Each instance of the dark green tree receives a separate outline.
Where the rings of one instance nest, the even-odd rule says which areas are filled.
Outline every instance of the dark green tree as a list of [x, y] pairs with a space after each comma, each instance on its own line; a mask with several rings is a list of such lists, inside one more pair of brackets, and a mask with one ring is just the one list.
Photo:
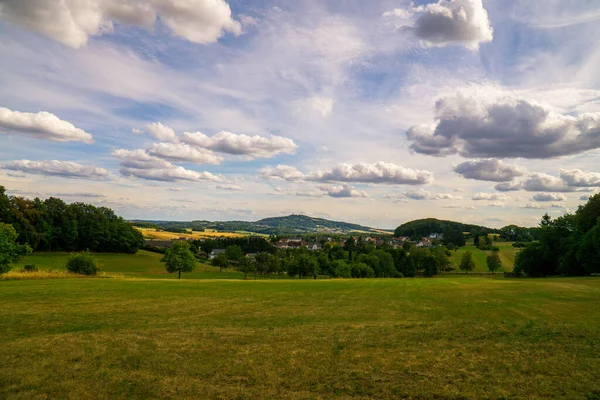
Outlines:
[[493, 251], [487, 256], [486, 261], [488, 269], [490, 272], [494, 272], [498, 271], [501, 267], [501, 262], [498, 251]]
[[12, 225], [3, 223], [0, 223], [0, 274], [8, 272], [12, 269], [10, 264], [17, 262], [26, 255], [31, 253], [31, 249], [28, 244], [22, 245], [18, 244], [17, 241], [18, 234]]
[[473, 255], [471, 251], [467, 251], [462, 255], [461, 260], [461, 262], [459, 268], [467, 273], [473, 271], [475, 264], [473, 260]]

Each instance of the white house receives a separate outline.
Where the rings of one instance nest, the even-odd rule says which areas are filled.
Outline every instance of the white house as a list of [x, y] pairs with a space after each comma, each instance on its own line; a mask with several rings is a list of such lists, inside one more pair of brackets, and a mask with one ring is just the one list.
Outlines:
[[225, 252], [225, 249], [213, 249], [210, 253], [209, 255], [209, 259], [214, 259], [217, 255]]

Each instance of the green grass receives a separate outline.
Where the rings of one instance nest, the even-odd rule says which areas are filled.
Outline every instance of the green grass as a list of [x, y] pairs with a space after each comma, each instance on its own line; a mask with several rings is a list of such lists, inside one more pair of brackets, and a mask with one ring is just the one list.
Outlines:
[[241, 281], [118, 279], [76, 279], [17, 281], [0, 281], [0, 399], [64, 398], [89, 399], [170, 399], [191, 398], [258, 399], [372, 398], [377, 399], [495, 399], [590, 398], [600, 390], [600, 279], [589, 278], [535, 279], [496, 279], [453, 277], [430, 279], [310, 280]]
[[[451, 260], [458, 272], [462, 256], [467, 251], [471, 251], [473, 254], [473, 259], [475, 263], [475, 267], [474, 272], [486, 272], [488, 271], [486, 259], [489, 252], [480, 250], [471, 244], [467, 243], [467, 246], [459, 248], [457, 251], [452, 251]], [[500, 248], [499, 254], [502, 264], [501, 271], [508, 272], [513, 270], [516, 255], [519, 249], [513, 248], [511, 242], [498, 242], [493, 244]]]
[[[108, 273], [118, 273], [128, 277], [166, 279], [177, 279], [177, 274], [167, 274], [164, 264], [160, 262], [161, 254], [140, 250], [135, 255], [125, 254], [114, 254], [98, 253], [94, 254], [103, 270]], [[66, 270], [65, 266], [69, 253], [36, 253], [26, 257], [13, 267], [19, 270], [28, 264], [35, 264], [39, 270]], [[191, 273], [186, 273], [181, 276], [187, 279], [243, 279], [243, 274], [237, 271], [225, 270], [220, 272], [215, 268], [205, 264], [199, 264], [195, 271]]]

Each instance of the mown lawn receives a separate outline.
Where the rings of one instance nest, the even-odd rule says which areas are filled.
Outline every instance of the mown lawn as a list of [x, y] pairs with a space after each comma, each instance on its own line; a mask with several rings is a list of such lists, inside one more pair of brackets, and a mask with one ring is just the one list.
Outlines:
[[504, 279], [450, 277], [430, 279], [220, 281], [216, 280], [83, 279], [0, 281], [0, 399], [64, 398], [89, 399], [208, 398], [239, 399], [302, 399], [327, 398], [420, 399], [543, 398], [594, 399], [600, 391], [600, 278]]

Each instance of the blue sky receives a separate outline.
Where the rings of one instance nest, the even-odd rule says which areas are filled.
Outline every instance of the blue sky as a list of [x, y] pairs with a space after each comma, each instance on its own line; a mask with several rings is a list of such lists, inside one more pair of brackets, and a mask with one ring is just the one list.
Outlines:
[[106, 0], [50, 2], [42, 0], [0, 0], [0, 181], [12, 194], [43, 198], [59, 194], [67, 200], [109, 206], [127, 218], [190, 220], [256, 219], [295, 212], [389, 228], [414, 218], [435, 217], [496, 226], [511, 224], [536, 225], [544, 211], [556, 216], [575, 209], [600, 188], [600, 43], [600, 3], [593, 1], [535, 0], [343, 1], [140, 0]]

